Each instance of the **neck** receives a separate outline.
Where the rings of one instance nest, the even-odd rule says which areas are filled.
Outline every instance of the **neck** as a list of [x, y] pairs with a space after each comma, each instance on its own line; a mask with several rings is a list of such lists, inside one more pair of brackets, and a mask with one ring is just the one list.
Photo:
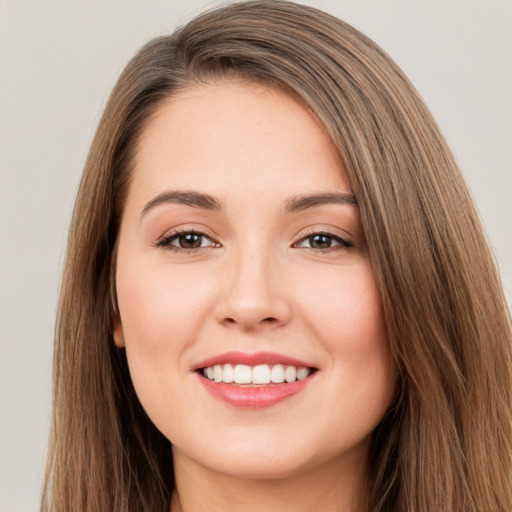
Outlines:
[[292, 476], [272, 479], [252, 479], [217, 473], [201, 466], [175, 450], [174, 454], [175, 488], [172, 499], [171, 512], [201, 512], [205, 510], [239, 512], [304, 512], [314, 510], [325, 512], [365, 512], [367, 508], [367, 498], [368, 492], [366, 459], [359, 457], [355, 460], [341, 461], [337, 460]]

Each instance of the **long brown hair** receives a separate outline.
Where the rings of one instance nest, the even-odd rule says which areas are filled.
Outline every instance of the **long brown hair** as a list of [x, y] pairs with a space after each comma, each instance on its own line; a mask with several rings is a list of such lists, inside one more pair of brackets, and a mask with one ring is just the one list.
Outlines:
[[400, 375], [396, 400], [371, 437], [371, 512], [459, 512], [512, 510], [512, 341], [510, 317], [490, 251], [469, 194], [449, 148], [419, 95], [393, 61], [373, 42], [346, 23], [313, 8], [280, 1], [250, 1], [226, 6], [200, 16], [170, 36], [158, 38], [145, 45], [126, 67], [112, 93], [101, 120], [86, 163], [71, 226], [56, 329], [53, 423], [42, 511], [72, 512], [168, 512], [174, 483], [170, 444], [145, 415], [132, 387], [124, 351], [115, 348], [111, 334], [116, 312], [114, 273], [117, 231], [130, 178], [130, 168], [140, 132], [162, 102], [187, 85], [221, 79], [256, 81], [285, 90], [298, 99], [321, 121], [344, 161], [359, 207], [374, 272], [381, 293], [390, 344]]

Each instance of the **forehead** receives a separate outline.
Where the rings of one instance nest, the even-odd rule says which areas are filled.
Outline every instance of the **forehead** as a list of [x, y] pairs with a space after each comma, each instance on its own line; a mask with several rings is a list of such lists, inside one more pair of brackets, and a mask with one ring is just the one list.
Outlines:
[[350, 192], [350, 188], [344, 168], [337, 152], [321, 125], [311, 113], [291, 96], [279, 90], [255, 84], [221, 82], [210, 84], [192, 86], [176, 94], [159, 107], [141, 134], [134, 161], [134, 174], [130, 191], [148, 197], [169, 188], [200, 189], [221, 198], [232, 193], [253, 193], [259, 195], [288, 195], [332, 191]]

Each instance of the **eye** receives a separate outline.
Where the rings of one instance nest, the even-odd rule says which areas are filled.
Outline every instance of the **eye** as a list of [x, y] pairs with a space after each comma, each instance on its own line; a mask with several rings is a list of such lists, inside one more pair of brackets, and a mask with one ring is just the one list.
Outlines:
[[165, 247], [174, 250], [196, 250], [208, 247], [219, 247], [218, 243], [214, 241], [204, 233], [193, 231], [185, 231], [171, 233], [162, 238], [156, 245], [159, 247]]
[[321, 232], [309, 235], [303, 238], [294, 246], [299, 247], [323, 251], [347, 248], [352, 247], [352, 243], [332, 233]]

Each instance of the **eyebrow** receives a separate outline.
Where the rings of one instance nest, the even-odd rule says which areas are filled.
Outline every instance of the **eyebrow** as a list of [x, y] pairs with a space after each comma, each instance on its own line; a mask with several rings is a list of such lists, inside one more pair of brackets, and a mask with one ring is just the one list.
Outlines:
[[321, 193], [319, 194], [311, 194], [298, 196], [288, 199], [285, 203], [285, 211], [288, 213], [292, 213], [324, 205], [333, 204], [349, 205], [357, 207], [357, 200], [353, 194], [341, 193]]
[[[195, 191], [188, 191], [173, 190], [163, 192], [152, 199], [145, 205], [141, 214], [141, 218], [145, 215], [152, 209], [162, 204], [179, 204], [212, 211], [222, 211], [222, 206], [218, 199], [211, 195]], [[353, 194], [341, 193], [320, 193], [318, 194], [309, 194], [293, 197], [285, 201], [284, 208], [287, 213], [292, 213], [324, 205], [335, 204], [357, 206], [357, 200]]]
[[214, 211], [220, 211], [222, 207], [219, 201], [214, 197], [210, 195], [194, 191], [183, 191], [174, 190], [161, 193], [147, 203], [142, 211], [141, 216], [142, 217], [152, 209], [162, 204], [179, 204]]

